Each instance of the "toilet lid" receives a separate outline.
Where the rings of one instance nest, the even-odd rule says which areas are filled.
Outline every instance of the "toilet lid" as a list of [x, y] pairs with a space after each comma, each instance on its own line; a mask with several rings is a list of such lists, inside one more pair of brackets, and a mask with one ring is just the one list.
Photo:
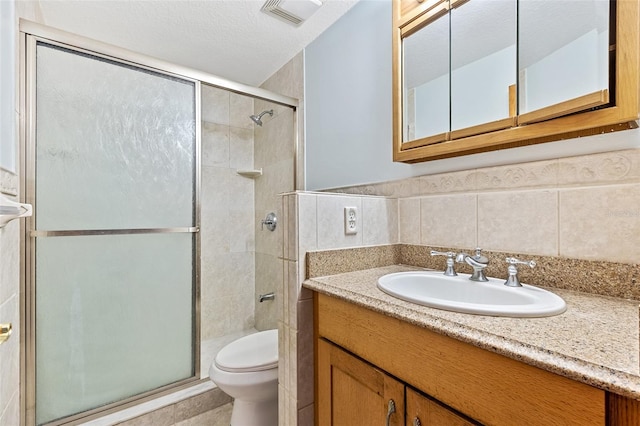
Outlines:
[[214, 362], [219, 369], [230, 372], [242, 372], [261, 371], [276, 368], [278, 363], [278, 329], [273, 329], [248, 335], [234, 341], [224, 347], [217, 355]]

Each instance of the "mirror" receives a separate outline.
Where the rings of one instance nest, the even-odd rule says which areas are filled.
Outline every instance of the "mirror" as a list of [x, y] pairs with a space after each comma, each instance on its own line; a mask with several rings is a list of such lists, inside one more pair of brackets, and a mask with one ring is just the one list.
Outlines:
[[609, 2], [601, 0], [519, 0], [519, 82], [518, 87], [519, 113], [523, 114], [593, 93], [609, 89]]
[[590, 0], [428, 0], [393, 0], [394, 110], [394, 161], [416, 162], [613, 131], [637, 128], [638, 113], [640, 5], [639, 1]]
[[425, 143], [434, 143], [446, 140], [446, 132], [450, 131], [449, 105], [450, 99], [449, 62], [449, 15], [444, 15], [420, 30], [403, 39], [403, 79], [404, 119], [403, 128], [404, 134], [403, 141], [428, 138]]
[[[516, 52], [516, 0], [471, 1], [450, 11], [451, 25], [451, 130], [454, 131], [493, 122], [515, 116]], [[508, 120], [501, 127], [511, 127], [513, 120]]]
[[[486, 131], [486, 126], [475, 128], [492, 122], [491, 129], [512, 127], [515, 114], [516, 54], [516, 0], [474, 1], [460, 3], [450, 11], [402, 40], [403, 57], [403, 142], [418, 140], [423, 144], [442, 142], [450, 138]], [[463, 129], [468, 130], [450, 135], [445, 133]]]

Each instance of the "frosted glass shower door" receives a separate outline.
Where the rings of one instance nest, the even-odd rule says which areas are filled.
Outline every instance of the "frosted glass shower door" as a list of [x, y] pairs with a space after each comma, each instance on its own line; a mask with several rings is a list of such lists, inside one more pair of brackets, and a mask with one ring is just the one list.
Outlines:
[[35, 204], [30, 243], [32, 261], [30, 281], [35, 308], [31, 316], [35, 321], [35, 420], [38, 425], [112, 404], [195, 376], [196, 347], [197, 227], [197, 83], [39, 41], [35, 53], [35, 143], [30, 144], [30, 178], [33, 183], [27, 190]]

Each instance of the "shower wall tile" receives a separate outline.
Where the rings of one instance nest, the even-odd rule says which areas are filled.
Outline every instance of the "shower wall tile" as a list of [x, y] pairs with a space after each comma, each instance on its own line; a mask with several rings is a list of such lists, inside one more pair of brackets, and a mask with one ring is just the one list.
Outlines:
[[297, 389], [298, 407], [303, 407], [313, 403], [314, 399], [314, 356], [313, 311], [313, 299], [307, 299], [297, 302], [298, 329], [297, 334]]
[[604, 260], [616, 262], [638, 263], [638, 236], [640, 236], [640, 184], [633, 184], [604, 187], [592, 187], [560, 191], [560, 256], [573, 257], [591, 260]]
[[[292, 159], [286, 159], [272, 165], [263, 168], [263, 175], [256, 180], [256, 251], [269, 254], [276, 256], [282, 256], [282, 251], [283, 226], [282, 219], [282, 204], [280, 194], [289, 192], [293, 185], [292, 171], [293, 167]], [[269, 231], [267, 228], [261, 229], [261, 222], [269, 212], [275, 212], [279, 222], [274, 232]]]
[[[334, 195], [317, 195], [317, 221], [318, 249], [343, 248], [360, 246], [363, 244], [362, 229], [362, 202], [360, 197], [353, 197]], [[356, 207], [360, 215], [360, 222], [358, 234], [346, 235], [344, 231], [344, 207]]]
[[416, 198], [411, 198], [407, 199], [398, 199], [399, 220], [398, 224], [399, 242], [405, 244], [420, 244], [421, 238], [421, 220], [420, 199]]
[[230, 92], [204, 84], [202, 84], [201, 97], [201, 120], [206, 122], [229, 125], [230, 117]]
[[228, 223], [216, 223], [218, 228], [227, 226], [229, 238], [229, 250], [232, 252], [251, 252], [255, 250], [254, 212], [252, 207], [254, 198], [254, 185], [252, 180], [238, 175], [231, 169], [229, 179], [229, 183], [227, 187], [218, 189], [218, 191], [225, 190], [229, 192], [228, 199], [228, 211], [223, 217], [229, 217]]
[[20, 425], [20, 392], [18, 388], [14, 393], [10, 399], [8, 400], [6, 404], [2, 404], [4, 409], [0, 416], [0, 425]]
[[527, 253], [553, 256], [558, 254], [558, 192], [552, 190], [478, 194], [478, 246], [490, 250]]
[[297, 198], [295, 194], [289, 194], [282, 197], [283, 204], [282, 205], [283, 217], [283, 252], [282, 254], [283, 258], [294, 261], [297, 260], [298, 234], [298, 230], [296, 225], [297, 221]]
[[289, 275], [290, 263], [296, 263], [284, 260], [283, 263], [283, 268], [282, 272], [283, 276], [283, 279], [280, 285], [278, 293], [281, 297], [277, 300], [279, 307], [278, 321], [285, 322], [288, 326], [289, 310], [289, 295], [288, 291]]
[[289, 362], [288, 391], [289, 395], [295, 399], [297, 392], [298, 387], [297, 364], [298, 359], [297, 358], [298, 349], [297, 346], [297, 331], [289, 326], [288, 346], [289, 358]]
[[202, 166], [209, 166], [228, 167], [230, 159], [230, 142], [229, 127], [225, 125], [207, 122], [202, 121], [202, 137], [201, 146], [202, 144], [201, 163]]
[[[264, 175], [258, 181], [256, 188], [263, 182], [274, 188], [273, 195], [288, 193], [304, 186], [304, 160], [303, 95], [304, 91], [303, 56], [302, 51], [260, 86], [271, 91], [299, 99], [300, 103], [297, 112], [297, 136], [294, 129], [296, 123], [292, 109], [286, 107], [256, 100], [254, 112], [258, 113], [264, 110], [274, 109], [274, 117], [265, 116], [265, 126], [255, 128], [255, 168], [263, 167]], [[315, 198], [312, 199], [313, 208], [313, 239], [308, 239], [307, 235], [295, 231], [295, 223], [300, 223], [297, 195], [293, 195], [288, 202], [278, 200], [273, 206], [279, 207], [282, 225], [288, 224], [287, 230], [283, 230], [279, 256], [291, 260], [285, 262], [284, 271], [283, 289], [287, 303], [283, 305], [283, 321], [296, 327], [295, 319], [298, 298], [311, 295], [300, 291], [301, 282], [299, 273], [304, 273], [304, 259], [298, 256], [300, 247], [317, 246], [317, 238], [315, 230]], [[282, 358], [280, 368], [286, 367], [288, 376], [280, 377], [279, 392], [279, 425], [284, 426], [297, 426], [297, 396], [292, 392], [291, 386], [297, 387], [297, 373], [291, 369], [290, 362], [296, 362], [297, 333], [291, 333], [287, 326], [287, 336], [286, 348], [281, 348], [280, 354]], [[270, 208], [274, 199], [259, 200], [260, 195], [256, 195], [256, 210]], [[294, 169], [297, 173], [297, 189], [292, 173]], [[300, 137], [297, 152], [294, 143], [295, 139]], [[268, 175], [281, 176], [278, 182]], [[297, 155], [297, 167], [294, 167], [294, 155]]]
[[434, 246], [457, 247], [464, 248], [477, 246], [476, 195], [448, 195], [425, 197], [420, 200], [421, 227], [421, 244]]
[[[255, 189], [254, 181], [236, 174], [236, 168], [253, 168], [253, 133], [248, 116], [252, 113], [253, 101], [210, 86], [202, 85], [202, 111], [201, 212], [201, 340], [217, 338], [255, 327], [255, 213], [254, 209]], [[239, 127], [229, 127], [231, 121]], [[235, 117], [230, 117], [232, 111]]]
[[[305, 252], [318, 249], [318, 227], [317, 208], [318, 198], [316, 194], [300, 193], [296, 194], [298, 216], [297, 220], [298, 240], [298, 247], [297, 258], [303, 268], [305, 263]], [[306, 272], [302, 269], [299, 276], [304, 279]]]
[[[255, 132], [256, 146], [255, 157], [256, 167], [265, 167], [279, 162], [285, 159], [293, 159], [295, 149], [294, 117], [294, 111], [288, 107], [271, 117], [268, 115], [263, 116], [264, 125], [261, 127], [256, 126]], [[291, 176], [293, 168], [288, 172]], [[294, 188], [288, 188], [289, 192]]]
[[251, 97], [234, 93], [230, 93], [230, 112], [229, 125], [233, 127], [253, 130], [254, 122], [248, 117], [254, 113], [254, 101]]
[[254, 258], [253, 253], [247, 252], [241, 252], [239, 253], [228, 253], [219, 255], [209, 261], [206, 265], [202, 265], [202, 273], [204, 278], [216, 280], [216, 284], [215, 293], [220, 296], [228, 296], [242, 292], [248, 292], [253, 293], [254, 287], [248, 283], [253, 283], [254, 277]]
[[[260, 272], [255, 275], [255, 291], [254, 298], [256, 305], [255, 313], [256, 321], [255, 327], [259, 330], [267, 330], [276, 328], [278, 319], [278, 306], [281, 302], [283, 295], [281, 290], [283, 279], [283, 260], [274, 256], [256, 253], [256, 262], [255, 269]], [[274, 292], [276, 296], [275, 300], [259, 302], [259, 294], [265, 294]]]
[[[0, 322], [12, 322], [13, 330], [12, 335], [4, 344], [0, 345], [0, 424], [14, 425], [19, 424], [20, 408], [20, 388], [19, 384], [20, 372], [20, 342], [21, 336], [19, 303], [20, 297], [20, 223], [23, 219], [12, 221], [0, 230]], [[14, 201], [18, 201], [15, 196], [19, 192], [17, 176], [0, 168], [0, 191]]]
[[366, 197], [362, 199], [362, 210], [360, 214], [360, 224], [363, 235], [363, 245], [375, 245], [394, 244], [398, 242], [398, 200], [378, 197]]
[[[279, 380], [278, 391], [278, 419], [279, 426], [289, 426], [285, 419], [288, 414], [289, 409], [288, 398], [288, 394], [286, 390], [286, 387], [281, 380]], [[279, 368], [282, 368], [281, 365], [280, 363]]]
[[1, 408], [4, 409], [19, 388], [20, 370], [20, 323], [19, 298], [17, 294], [14, 294], [0, 305], [0, 320], [3, 322], [12, 322], [13, 326], [13, 332], [11, 337], [0, 346], [0, 373], [2, 374], [0, 382], [0, 401], [5, 405]]
[[[0, 304], [19, 293], [20, 241], [20, 225], [19, 221], [25, 219], [19, 219], [8, 223], [5, 227], [0, 229]], [[13, 198], [14, 202], [17, 199]], [[2, 321], [8, 321], [3, 319]]]
[[[289, 383], [291, 370], [290, 365], [291, 357], [291, 353], [289, 349], [289, 340], [290, 336], [289, 327], [283, 323], [279, 323], [279, 372], [279, 384], [283, 386], [289, 393]], [[280, 371], [281, 367], [284, 367], [282, 372]]]
[[227, 226], [228, 230], [224, 233], [229, 235], [229, 252], [250, 252], [255, 250], [254, 216], [252, 210], [235, 210], [229, 209], [229, 220], [227, 225], [222, 224], [218, 224], [218, 227]]
[[263, 172], [262, 176], [258, 177], [255, 182], [256, 188], [256, 208], [276, 208], [280, 206], [280, 194], [291, 192], [293, 184], [293, 178], [291, 172], [293, 168], [293, 159], [284, 159], [275, 163], [262, 167]]
[[255, 262], [253, 253], [248, 252], [244, 253], [233, 253], [219, 254], [208, 259], [203, 256], [201, 264], [201, 329], [202, 339], [206, 340], [222, 336], [254, 327], [255, 321], [254, 313], [255, 307], [254, 299], [255, 293]]
[[311, 404], [298, 410], [297, 426], [314, 426], [315, 404]]
[[302, 289], [302, 280], [296, 271], [298, 266], [296, 262], [289, 262], [287, 273], [288, 275], [288, 281], [287, 285], [288, 293], [287, 295], [288, 299], [288, 317], [284, 319], [290, 328], [297, 330], [298, 328], [298, 300], [310, 300], [306, 289]]
[[253, 129], [229, 127], [229, 164], [231, 168], [249, 170], [254, 168], [254, 151], [253, 147], [254, 143], [253, 134]]
[[230, 195], [227, 190], [229, 183], [229, 169], [218, 167], [202, 167], [201, 172], [201, 195], [200, 199], [201, 207], [201, 234], [203, 263], [207, 261], [207, 258], [220, 253], [227, 253], [230, 249], [229, 244], [231, 236], [228, 226], [220, 226], [228, 219], [229, 213], [228, 207]]

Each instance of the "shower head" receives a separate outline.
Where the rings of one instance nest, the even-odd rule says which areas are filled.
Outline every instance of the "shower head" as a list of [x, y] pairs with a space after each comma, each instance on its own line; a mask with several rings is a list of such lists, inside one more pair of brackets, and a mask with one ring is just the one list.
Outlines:
[[270, 114], [268, 115], [273, 116], [273, 109], [269, 110], [266, 110], [262, 112], [258, 115], [251, 115], [250, 118], [256, 124], [260, 126], [264, 125], [261, 119], [265, 114]]

